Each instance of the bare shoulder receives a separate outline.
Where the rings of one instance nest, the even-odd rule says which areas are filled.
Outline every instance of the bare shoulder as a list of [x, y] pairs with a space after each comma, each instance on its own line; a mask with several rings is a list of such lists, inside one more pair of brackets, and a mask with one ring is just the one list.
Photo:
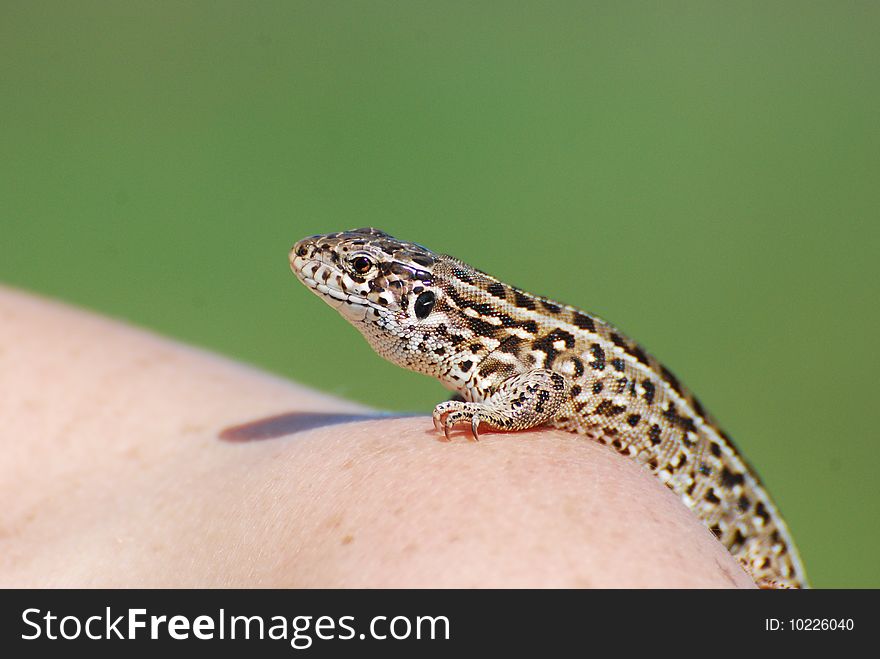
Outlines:
[[0, 495], [6, 503], [0, 514], [0, 586], [618, 586], [747, 587], [752, 583], [738, 565], [671, 493], [622, 457], [584, 439], [556, 431], [534, 431], [515, 436], [486, 434], [481, 442], [438, 442], [428, 417], [372, 418], [369, 410], [113, 320], [10, 289], [0, 288], [0, 450]]

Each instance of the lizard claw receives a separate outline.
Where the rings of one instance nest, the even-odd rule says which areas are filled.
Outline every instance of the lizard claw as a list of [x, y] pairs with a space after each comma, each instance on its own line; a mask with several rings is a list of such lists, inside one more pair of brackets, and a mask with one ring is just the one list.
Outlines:
[[439, 432], [442, 430], [444, 434], [445, 441], [450, 441], [449, 432], [447, 421], [450, 411], [442, 409], [441, 410], [439, 405], [433, 412], [432, 419], [435, 432]]
[[437, 406], [432, 415], [432, 419], [435, 430], [438, 432], [442, 430], [446, 441], [451, 441], [450, 432], [455, 426], [464, 424], [470, 422], [470, 429], [474, 441], [479, 441], [479, 428], [480, 424], [483, 420], [478, 413], [466, 410], [466, 404], [452, 401], [448, 401]]
[[438, 432], [443, 431], [445, 439], [445, 441], [450, 441], [449, 432], [449, 426], [447, 423], [448, 413], [438, 413], [436, 410], [432, 416], [433, 423], [435, 431]]

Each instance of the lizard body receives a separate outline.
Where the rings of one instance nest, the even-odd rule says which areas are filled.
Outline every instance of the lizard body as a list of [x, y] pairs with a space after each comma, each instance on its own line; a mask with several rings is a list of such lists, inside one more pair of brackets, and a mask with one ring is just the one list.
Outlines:
[[439, 403], [433, 412], [434, 425], [448, 437], [452, 426], [467, 425], [476, 440], [481, 426], [509, 432], [544, 425], [586, 435], [637, 461], [650, 471], [685, 503], [761, 584], [788, 587], [806, 587], [806, 575], [786, 525], [757, 476], [698, 401], [667, 368], [613, 326], [588, 313], [508, 285], [449, 256], [436, 254], [418, 244], [400, 241], [379, 230], [368, 228], [305, 238], [290, 251], [290, 266], [300, 281], [336, 309], [361, 332], [379, 355], [405, 368], [433, 376], [462, 399]]

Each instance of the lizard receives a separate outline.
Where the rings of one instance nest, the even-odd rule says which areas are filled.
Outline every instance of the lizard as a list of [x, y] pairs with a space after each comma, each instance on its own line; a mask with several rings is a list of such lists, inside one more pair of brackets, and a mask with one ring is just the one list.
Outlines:
[[399, 240], [373, 227], [306, 237], [295, 244], [289, 252], [290, 267], [299, 280], [356, 327], [380, 356], [404, 368], [436, 378], [456, 396], [435, 406], [432, 417], [435, 427], [448, 441], [451, 428], [465, 426], [476, 441], [481, 427], [504, 432], [547, 426], [585, 435], [636, 461], [672, 490], [744, 567], [760, 587], [808, 588], [805, 571], [787, 526], [756, 473], [723, 430], [668, 368], [612, 325], [577, 308], [511, 286], [448, 255], [436, 253], [416, 243]]

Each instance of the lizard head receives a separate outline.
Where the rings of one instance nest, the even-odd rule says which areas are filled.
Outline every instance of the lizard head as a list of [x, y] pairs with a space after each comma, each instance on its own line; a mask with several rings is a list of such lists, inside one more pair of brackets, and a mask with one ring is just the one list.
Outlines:
[[[433, 273], [438, 256], [418, 244], [400, 241], [377, 229], [364, 228], [344, 232], [306, 237], [295, 244], [289, 254], [291, 268], [301, 282], [335, 309], [364, 334], [377, 351], [388, 346], [389, 335], [410, 341], [420, 328], [427, 331], [437, 319], [431, 317], [436, 302], [442, 294]], [[402, 346], [398, 340], [395, 350], [400, 351]]]

